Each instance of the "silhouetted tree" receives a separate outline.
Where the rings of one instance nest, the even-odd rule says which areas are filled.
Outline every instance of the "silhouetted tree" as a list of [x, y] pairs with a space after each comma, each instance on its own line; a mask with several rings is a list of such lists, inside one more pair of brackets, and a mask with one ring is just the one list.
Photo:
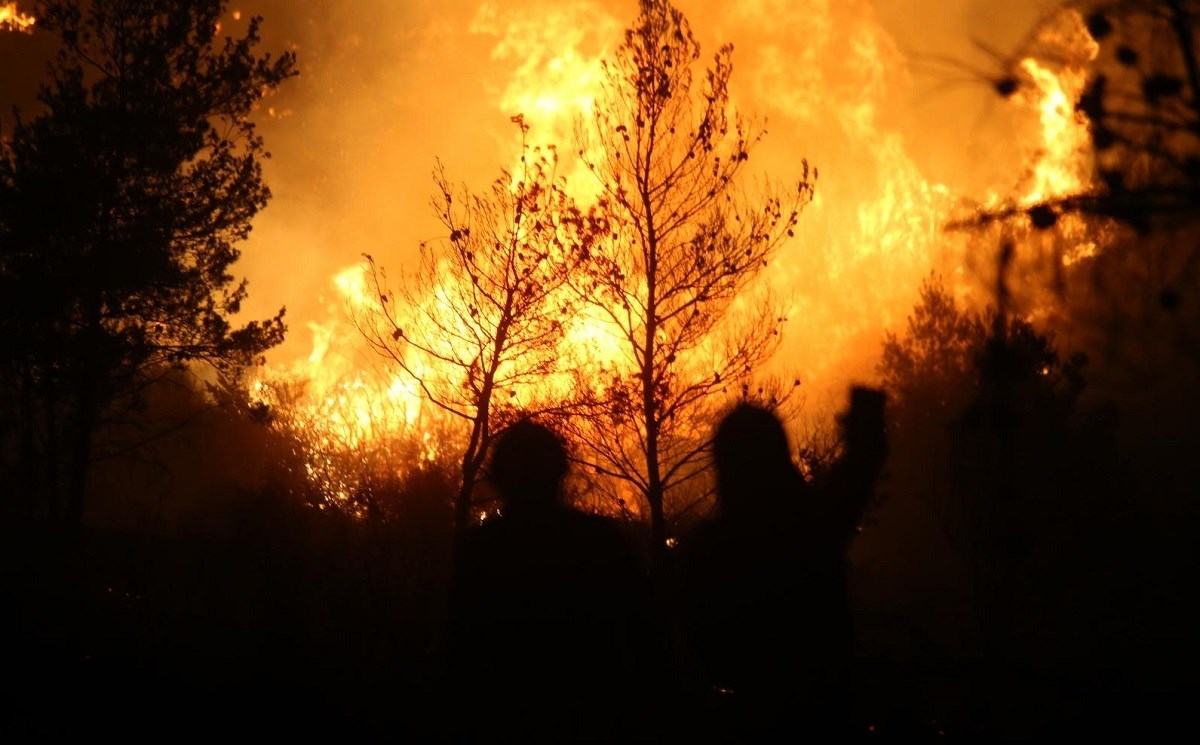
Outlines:
[[1017, 709], [1017, 680], [1039, 669], [1061, 677], [1081, 675], [1073, 666], [1098, 663], [1087, 658], [1103, 649], [1110, 661], [1120, 653], [1137, 560], [1113, 548], [1139, 541], [1137, 526], [1130, 522], [1128, 485], [1116, 455], [1115, 420], [1111, 405], [1082, 405], [1088, 359], [1080, 353], [1062, 360], [1051, 336], [1022, 319], [1004, 315], [992, 307], [982, 312], [959, 307], [935, 277], [925, 283], [904, 335], [888, 334], [879, 371], [895, 402], [888, 428], [893, 446], [893, 490], [906, 490], [930, 507], [948, 545], [961, 560], [975, 626], [970, 632], [974, 684], [988, 727], [1027, 725], [1030, 709]]
[[[1174, 721], [1174, 701], [1183, 700], [1199, 650], [1183, 609], [1196, 578], [1176, 553], [1197, 521], [1193, 486], [1200, 477], [1196, 459], [1200, 402], [1194, 383], [1200, 373], [1200, 119], [1200, 59], [1197, 52], [1200, 6], [1195, 0], [1090, 0], [1061, 4], [1057, 16], [1074, 16], [1096, 43], [1097, 56], [1087, 67], [1088, 80], [1075, 110], [1088, 124], [1093, 178], [1077, 190], [1031, 205], [1008, 205], [974, 214], [965, 224], [993, 224], [1010, 233], [1023, 222], [1052, 245], [1055, 296], [1036, 303], [1055, 331], [1087, 349], [1094, 365], [1089, 377], [1120, 410], [1120, 464], [1128, 479], [1099, 484], [1095, 498], [1110, 515], [1115, 501], [1129, 530], [1118, 540], [1155, 582], [1138, 584], [1141, 630], [1123, 636], [1140, 644], [1134, 676], [1157, 680], [1158, 690], [1140, 697], [1117, 694], [1138, 721]], [[1056, 70], [1062, 63], [1053, 44], [1029, 51], [1044, 66]], [[1082, 243], [1090, 249], [1075, 262], [1062, 261], [1068, 248]], [[1014, 74], [1000, 92], [1013, 92], [1025, 82]], [[1045, 274], [1033, 273], [1027, 290], [1045, 286]], [[1115, 459], [1094, 463], [1093, 472], [1107, 474]], [[1050, 450], [1063, 459], [1077, 456], [1058, 443]], [[1019, 260], [1031, 253], [1024, 240], [1016, 245]], [[1087, 529], [1101, 523], [1088, 511]], [[1088, 489], [1076, 484], [1074, 495]], [[1017, 304], [1029, 300], [1014, 294]]]
[[252, 219], [271, 196], [260, 171], [266, 152], [250, 118], [258, 102], [294, 74], [294, 54], [258, 55], [260, 19], [252, 19], [243, 38], [217, 40], [218, 21], [227, 4], [218, 0], [97, 0], [87, 3], [47, 0], [35, 8], [39, 31], [53, 34], [62, 45], [39, 96], [45, 110], [31, 121], [20, 116], [0, 152], [0, 323], [3, 329], [2, 367], [5, 387], [16, 391], [25, 486], [34, 491], [36, 453], [40, 451], [49, 512], [80, 521], [95, 435], [115, 405], [137, 405], [139, 390], [161, 371], [199, 362], [226, 369], [251, 364], [284, 336], [282, 315], [236, 327], [230, 322], [246, 296], [246, 285], [229, 274]]
[[[894, 400], [890, 430], [898, 447], [921, 449], [922, 456], [913, 460], [927, 463], [949, 465], [950, 427], [967, 426], [976, 427], [985, 420], [1006, 430], [1015, 426], [1014, 415], [1045, 422], [1053, 420], [1061, 429], [1074, 410], [1075, 401], [1083, 389], [1087, 357], [1079, 353], [1066, 360], [1060, 359], [1052, 339], [1021, 318], [1004, 318], [993, 307], [981, 312], [963, 308], [951, 297], [938, 276], [931, 276], [922, 286], [919, 302], [909, 317], [905, 335], [887, 333], [878, 370], [884, 386]], [[971, 537], [964, 535], [960, 519], [972, 506], [960, 502], [979, 499], [977, 490], [947, 490], [946, 485], [934, 486], [932, 480], [924, 485], [924, 497], [943, 521], [950, 542], [960, 551], [970, 551]], [[1024, 400], [1006, 402], [1003, 407], [990, 408], [999, 387]]]
[[[611, 238], [598, 245], [592, 271], [575, 283], [611, 325], [624, 357], [591, 384], [602, 389], [605, 404], [577, 434], [590, 445], [590, 467], [629, 484], [648, 506], [654, 551], [662, 552], [667, 536], [666, 494], [704, 472], [706, 439], [695, 434], [707, 430], [715, 407], [724, 404], [771, 354], [778, 343], [783, 314], [767, 299], [752, 299], [746, 294], [781, 242], [792, 235], [800, 211], [814, 188], [806, 162], [797, 187], [787, 195], [747, 199], [741, 184], [749, 154], [764, 132], [728, 112], [732, 46], [721, 46], [702, 84], [693, 83], [693, 67], [701, 52], [682, 13], [665, 0], [644, 0], [615, 57], [604, 64], [604, 90], [590, 122], [580, 123], [580, 154], [603, 188], [599, 204], [610, 222]], [[745, 309], [733, 307], [742, 300], [750, 301]]]
[[[555, 172], [556, 155], [524, 146], [518, 172], [503, 171], [487, 194], [473, 194], [450, 183], [439, 166], [434, 178], [439, 192], [430, 203], [449, 235], [433, 245], [423, 244], [420, 268], [402, 284], [399, 302], [370, 255], [370, 283], [380, 303], [357, 321], [368, 341], [416, 382], [426, 400], [467, 424], [469, 432], [461, 460], [461, 484], [456, 500], [456, 531], [460, 537], [470, 524], [473, 492], [494, 436], [519, 408], [527, 414], [559, 407], [561, 402], [545, 397], [549, 377], [559, 372], [559, 345], [574, 302], [563, 289], [569, 275], [588, 259], [605, 221], [597, 212], [578, 209]], [[528, 128], [521, 116], [515, 117], [523, 138]]]

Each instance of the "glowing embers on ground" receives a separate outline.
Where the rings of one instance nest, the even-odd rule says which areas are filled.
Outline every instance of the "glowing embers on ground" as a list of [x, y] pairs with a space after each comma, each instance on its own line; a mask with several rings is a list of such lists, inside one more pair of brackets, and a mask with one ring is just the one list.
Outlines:
[[31, 33], [36, 22], [36, 18], [29, 14], [23, 13], [15, 2], [0, 3], [0, 31], [13, 31], [27, 33]]

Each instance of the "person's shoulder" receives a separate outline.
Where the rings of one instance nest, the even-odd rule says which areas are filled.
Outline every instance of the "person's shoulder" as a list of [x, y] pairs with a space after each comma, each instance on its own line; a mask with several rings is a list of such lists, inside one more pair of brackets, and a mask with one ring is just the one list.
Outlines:
[[641, 564], [636, 542], [626, 526], [619, 521], [610, 517], [576, 510], [567, 520], [563, 534], [566, 541], [572, 544], [575, 550], [584, 551], [598, 558], [602, 557], [607, 561], [629, 564]]

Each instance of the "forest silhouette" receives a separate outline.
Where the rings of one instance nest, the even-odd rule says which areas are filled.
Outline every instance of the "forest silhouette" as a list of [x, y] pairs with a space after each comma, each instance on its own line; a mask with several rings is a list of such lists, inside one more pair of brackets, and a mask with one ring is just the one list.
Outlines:
[[[795, 376], [767, 374], [787, 320], [783, 302], [762, 286], [784, 242], [804, 239], [804, 209], [820, 191], [816, 168], [796, 162], [791, 186], [749, 180], [745, 166], [766, 129], [731, 110], [732, 47], [718, 47], [708, 66], [685, 16], [666, 0], [645, 0], [603, 68], [605, 88], [572, 142], [599, 196], [585, 204], [560, 174], [557, 150], [527, 144], [528, 119], [515, 115], [520, 160], [481, 192], [453, 182], [439, 162], [430, 207], [447, 235], [424, 243], [418, 268], [388, 276], [383, 261], [366, 255], [367, 302], [350, 310], [381, 365], [429, 405], [400, 433], [343, 416], [344, 440], [322, 438], [303, 385], [254, 378], [264, 354], [284, 339], [283, 313], [252, 322], [238, 314], [250, 288], [233, 274], [253, 219], [271, 200], [255, 118], [264, 99], [297, 75], [304, 52], [265, 53], [256, 17], [238, 39], [221, 36], [224, 0], [45, 0], [29, 11], [56, 49], [35, 109], [17, 112], [0, 130], [0, 577], [9, 601], [0, 628], [12, 693], [0, 708], [0, 732], [10, 736], [324, 736], [464, 742], [731, 742], [1152, 737], [1184, 728], [1196, 693], [1196, 521], [1200, 439], [1200, 4], [1186, 0], [1069, 4], [1098, 50], [1074, 111], [1086, 123], [1095, 178], [1071, 192], [962, 205], [945, 229], [968, 239], [987, 299], [973, 303], [953, 277], [930, 272], [905, 322], [885, 334], [872, 378], [843, 385], [838, 413], [817, 421]], [[1034, 44], [976, 81], [1004, 99], [1034, 85], [1021, 54], [1054, 64], [1053, 50]], [[579, 358], [569, 340], [583, 321], [611, 336], [604, 359]]]

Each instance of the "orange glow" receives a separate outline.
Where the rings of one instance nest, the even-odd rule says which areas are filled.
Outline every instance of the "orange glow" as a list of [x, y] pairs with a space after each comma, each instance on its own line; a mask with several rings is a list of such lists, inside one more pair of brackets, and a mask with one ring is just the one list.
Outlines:
[[[936, 177], [897, 112], [907, 106], [901, 95], [915, 86], [908, 58], [867, 0], [796, 4], [751, 0], [740, 3], [679, 2], [704, 46], [701, 63], [727, 38], [736, 44], [732, 93], [737, 110], [766, 118], [770, 132], [752, 158], [762, 176], [786, 181], [794, 177], [802, 156], [820, 170], [814, 201], [801, 213], [795, 238], [784, 246], [760, 287], [787, 301], [790, 308], [783, 344], [770, 372], [801, 380], [810, 412], [841, 403], [846, 383], [871, 377], [883, 332], [900, 328], [916, 300], [921, 281], [934, 269], [943, 275], [960, 300], [987, 292], [968, 264], [971, 237], [942, 230], [958, 203], [1010, 201], [1026, 207], [1072, 193], [1089, 184], [1088, 131], [1075, 109], [1096, 44], [1064, 34], [1064, 64], [1052, 66], [1029, 57], [1018, 64], [1023, 91], [1003, 105], [1018, 106], [1029, 125], [1002, 134], [1029, 157], [984, 185], [953, 182], [944, 169]], [[484, 78], [485, 99], [472, 101], [470, 156], [446, 152], [449, 169], [459, 173], [463, 162], [513, 166], [509, 117], [523, 114], [533, 143], [558, 145], [570, 193], [584, 205], [598, 192], [593, 178], [574, 161], [576, 120], [588, 114], [602, 95], [599, 61], [612, 53], [629, 18], [596, 1], [501, 3], [487, 0], [468, 17], [467, 34], [485, 48], [471, 74]], [[421, 400], [417, 383], [371, 354], [350, 319], [376, 304], [361, 266], [344, 264], [322, 286], [334, 296], [293, 324], [290, 361], [268, 370], [257, 385], [260, 398], [285, 381], [308, 380], [300, 416], [312, 437], [354, 449], [379, 438], [414, 437], [424, 441], [424, 458], [447, 454], [454, 444], [430, 439], [428, 423], [437, 417]], [[618, 370], [626, 363], [622, 346], [597, 315], [584, 314], [568, 322], [560, 357], [565, 369], [594, 366]], [[431, 237], [397, 221], [396, 228], [411, 231], [398, 237], [383, 231], [391, 257], [356, 236], [344, 245], [313, 246], [348, 258], [367, 248], [396, 273], [413, 266], [416, 243]], [[373, 153], [348, 192], [366, 196], [377, 190], [384, 163], [409, 163], [411, 143], [403, 142]], [[347, 201], [334, 225], [379, 224], [379, 216]], [[262, 240], [296, 243], [295, 227], [267, 222]], [[380, 126], [373, 114], [339, 139], [350, 144]], [[964, 142], [938, 142], [947, 159], [968, 163]], [[1081, 238], [1062, 260], [1075, 261], [1100, 249]], [[414, 180], [428, 173], [435, 153], [417, 152]], [[414, 207], [398, 206], [408, 223], [420, 223], [420, 199]], [[993, 91], [980, 89], [976, 107], [997, 106]], [[432, 24], [421, 48], [430, 54], [440, 27]], [[425, 288], [431, 302], [446, 294], [444, 287]], [[306, 329], [311, 340], [307, 351], [296, 351]], [[553, 392], [560, 384], [549, 380], [539, 393]], [[488, 171], [471, 186], [485, 189]], [[1077, 13], [1066, 22], [1083, 28]], [[372, 88], [366, 101], [384, 90]]]
[[1083, 115], [1075, 111], [1075, 104], [1083, 90], [1084, 77], [1076, 71], [1068, 71], [1058, 74], [1044, 67], [1031, 57], [1021, 61], [1021, 69], [1028, 74], [1036, 88], [1031, 97], [1031, 105], [1038, 110], [1042, 129], [1042, 155], [1035, 164], [1034, 183], [1031, 189], [1022, 199], [1023, 203], [1032, 204], [1077, 193], [1085, 184], [1087, 178], [1085, 156], [1090, 146], [1090, 136]]
[[26, 13], [22, 13], [15, 2], [0, 3], [0, 31], [13, 31], [25, 33], [32, 33], [33, 27], [36, 23], [36, 18]]
[[[1098, 55], [1099, 45], [1086, 33], [1081, 16], [1074, 12], [1061, 15], [1051, 28], [1052, 39], [1063, 50], [1058, 70], [1052, 69], [1032, 58], [1022, 60], [1019, 67], [1033, 85], [1025, 88], [1024, 102], [1038, 113], [1041, 137], [1034, 160], [1031, 183], [1019, 201], [1022, 206], [1031, 206], [1077, 194], [1091, 187], [1094, 175], [1090, 156], [1091, 138], [1086, 117], [1075, 109], [1087, 83], [1087, 67]], [[1096, 255], [1105, 236], [1089, 229], [1077, 215], [1066, 215], [1057, 224], [1057, 237], [1066, 247], [1060, 250], [1059, 260], [1066, 266]]]
[[[370, 376], [360, 363], [346, 355], [346, 339], [337, 336], [345, 331], [336, 320], [324, 323], [310, 322], [309, 326], [314, 338], [313, 349], [309, 357], [292, 370], [302, 374], [312, 388], [311, 394], [318, 402], [329, 428], [329, 435], [351, 446], [357, 446], [376, 429], [393, 432], [412, 425], [420, 414], [421, 404], [415, 384], [394, 375], [384, 377]], [[353, 265], [333, 276], [332, 283], [342, 307], [352, 313], [367, 306], [373, 299], [369, 297], [362, 265]]]
[[[602, 75], [599, 63], [621, 39], [623, 20], [598, 3], [585, 1], [556, 3], [535, 13], [504, 13], [500, 3], [483, 2], [471, 22], [471, 32], [497, 38], [490, 57], [498, 62], [516, 64], [495, 101], [498, 110], [515, 114], [519, 113], [535, 127], [534, 134], [545, 143], [555, 143], [565, 150], [571, 150], [576, 117], [590, 114], [599, 92]], [[569, 181], [577, 189], [588, 185], [584, 179], [573, 176]]]
[[[328, 303], [328, 319], [306, 323], [313, 340], [310, 355], [291, 364], [264, 369], [250, 385], [250, 401], [271, 407], [277, 426], [300, 436], [306, 446], [302, 456], [306, 480], [322, 494], [327, 505], [350, 505], [359, 478], [381, 475], [369, 473], [373, 468], [396, 478], [440, 457], [442, 444], [434, 440], [429, 420], [433, 412], [424, 411], [415, 381], [376, 365], [355, 348], [357, 331], [345, 318], [370, 303], [363, 265], [352, 265], [335, 274], [330, 283], [336, 295]], [[415, 461], [391, 452], [399, 440], [415, 447]]]

